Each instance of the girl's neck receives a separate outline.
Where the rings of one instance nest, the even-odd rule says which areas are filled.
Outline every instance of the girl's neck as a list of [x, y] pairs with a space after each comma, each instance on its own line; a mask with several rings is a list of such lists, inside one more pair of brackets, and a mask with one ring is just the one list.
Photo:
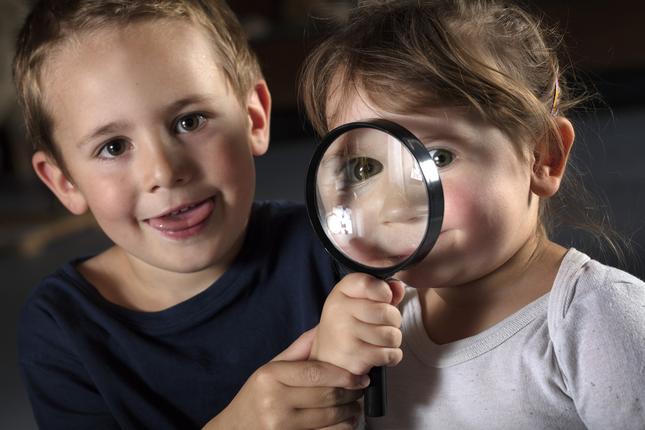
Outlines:
[[475, 335], [491, 327], [550, 291], [562, 260], [566, 253], [566, 249], [544, 238], [525, 243], [503, 266], [483, 277], [467, 284], [438, 289], [418, 289], [425, 329], [431, 340], [438, 344], [444, 344]]

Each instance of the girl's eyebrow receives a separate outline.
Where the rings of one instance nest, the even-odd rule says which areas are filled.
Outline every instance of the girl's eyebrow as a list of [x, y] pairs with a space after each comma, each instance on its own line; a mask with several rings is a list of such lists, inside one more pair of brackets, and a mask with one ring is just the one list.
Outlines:
[[472, 125], [460, 118], [422, 117], [408, 120], [408, 124], [403, 124], [409, 126], [411, 130], [415, 131], [415, 135], [424, 143], [435, 140], [444, 140], [457, 141], [461, 143], [468, 144], [472, 143], [475, 136], [475, 131]]
[[449, 132], [444, 130], [438, 130], [436, 131], [432, 131], [419, 134], [418, 137], [423, 143], [427, 142], [447, 140], [452, 141], [458, 141], [464, 143], [469, 143], [472, 137], [464, 133], [453, 132]]

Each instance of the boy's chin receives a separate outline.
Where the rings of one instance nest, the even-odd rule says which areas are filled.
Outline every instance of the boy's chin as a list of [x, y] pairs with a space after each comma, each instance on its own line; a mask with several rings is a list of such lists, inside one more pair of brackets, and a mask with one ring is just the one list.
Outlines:
[[189, 253], [184, 253], [180, 255], [175, 255], [170, 253], [160, 256], [143, 256], [139, 259], [143, 261], [148, 265], [162, 271], [177, 274], [191, 274], [210, 270], [225, 271], [230, 265], [230, 259], [219, 255], [206, 255], [203, 253], [196, 255]]

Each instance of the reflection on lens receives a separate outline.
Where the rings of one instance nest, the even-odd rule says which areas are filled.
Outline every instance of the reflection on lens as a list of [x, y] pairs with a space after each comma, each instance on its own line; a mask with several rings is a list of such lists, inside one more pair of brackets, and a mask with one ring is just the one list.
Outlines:
[[351, 235], [353, 231], [351, 215], [351, 209], [342, 207], [343, 206], [338, 206], [333, 208], [331, 213], [327, 214], [327, 226], [331, 234], [335, 236], [344, 235]]
[[319, 215], [329, 238], [346, 256], [366, 266], [379, 268], [395, 266], [412, 255], [424, 239], [427, 226], [429, 206], [428, 195], [419, 164], [404, 144], [384, 132], [369, 128], [358, 128], [344, 133], [331, 143], [323, 155], [317, 172], [316, 193]]

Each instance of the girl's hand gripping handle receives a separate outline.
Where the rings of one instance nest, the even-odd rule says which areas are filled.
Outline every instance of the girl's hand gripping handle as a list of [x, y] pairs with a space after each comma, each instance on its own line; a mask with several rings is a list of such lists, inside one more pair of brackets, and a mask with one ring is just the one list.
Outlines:
[[371, 417], [384, 416], [386, 408], [385, 366], [397, 365], [403, 357], [400, 347], [402, 336], [400, 329], [401, 315], [396, 306], [402, 299], [404, 292], [404, 286], [400, 281], [392, 280], [385, 281], [362, 273], [351, 273], [341, 280], [327, 298], [316, 333], [310, 358], [331, 363], [347, 370], [356, 375], [363, 375], [369, 372], [370, 384], [365, 393], [364, 405], [366, 415]]

